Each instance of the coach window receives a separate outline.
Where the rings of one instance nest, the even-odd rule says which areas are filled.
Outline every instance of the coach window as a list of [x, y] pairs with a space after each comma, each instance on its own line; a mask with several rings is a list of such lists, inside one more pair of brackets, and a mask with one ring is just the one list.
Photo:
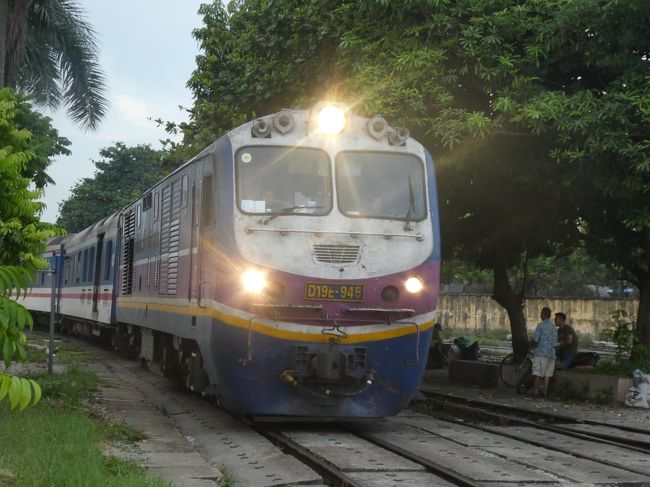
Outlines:
[[239, 150], [236, 155], [238, 204], [241, 211], [251, 214], [287, 214], [319, 216], [329, 213], [332, 207], [331, 174], [330, 159], [326, 153], [318, 149], [275, 147], [246, 147]]
[[203, 226], [211, 226], [213, 223], [213, 202], [212, 175], [207, 175], [203, 178], [202, 193], [202, 218]]
[[142, 215], [142, 205], [138, 204], [137, 206], [136, 217], [136, 227], [139, 228], [140, 228], [141, 224]]
[[189, 178], [187, 174], [183, 175], [182, 179], [181, 192], [182, 190], [181, 197], [182, 207], [185, 208], [187, 207], [188, 196], [189, 182]]
[[67, 284], [69, 280], [70, 276], [70, 270], [71, 272], [70, 265], [70, 259], [67, 255], [64, 260], [64, 284]]
[[108, 240], [106, 244], [106, 249], [105, 254], [106, 258], [105, 263], [104, 278], [105, 282], [110, 280], [110, 274], [112, 262], [113, 252], [113, 240]]
[[77, 283], [80, 282], [81, 265], [82, 253], [80, 250], [77, 254], [77, 256], [75, 268], [75, 279]]
[[88, 249], [83, 250], [83, 258], [82, 269], [81, 278], [82, 282], [85, 282], [86, 280], [88, 264]]
[[86, 276], [86, 281], [91, 282], [93, 281], [94, 275], [95, 253], [95, 249], [96, 248], [92, 247], [89, 250], [89, 255], [88, 266], [87, 268], [88, 272]]

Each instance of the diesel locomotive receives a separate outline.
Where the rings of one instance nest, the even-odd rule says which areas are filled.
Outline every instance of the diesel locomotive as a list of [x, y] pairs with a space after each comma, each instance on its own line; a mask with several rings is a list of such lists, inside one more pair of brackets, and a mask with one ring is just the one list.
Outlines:
[[[439, 288], [440, 246], [437, 197], [433, 161], [427, 150], [403, 129], [391, 127], [383, 117], [364, 118], [337, 103], [320, 103], [309, 110], [286, 110], [254, 120], [228, 132], [125, 208], [77, 234], [51, 240], [47, 253], [59, 258], [54, 297], [62, 325], [76, 333], [105, 340], [120, 351], [132, 355], [196, 391], [215, 396], [225, 408], [253, 416], [378, 417], [393, 415], [406, 406], [416, 391], [425, 367]], [[49, 313], [52, 284], [49, 276], [40, 275], [25, 303], [35, 313]]]

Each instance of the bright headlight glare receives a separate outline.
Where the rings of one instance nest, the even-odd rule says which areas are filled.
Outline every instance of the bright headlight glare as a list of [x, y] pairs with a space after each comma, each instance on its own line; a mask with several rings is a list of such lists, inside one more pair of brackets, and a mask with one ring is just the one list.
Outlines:
[[419, 293], [423, 288], [423, 284], [422, 280], [416, 277], [412, 277], [408, 279], [407, 279], [405, 283], [405, 287], [408, 292], [413, 293]]
[[346, 122], [346, 117], [344, 111], [339, 107], [332, 105], [328, 105], [321, 109], [317, 117], [318, 129], [322, 132], [329, 135], [335, 135], [341, 132], [345, 128]]
[[242, 276], [242, 282], [244, 289], [248, 292], [256, 294], [262, 292], [266, 285], [266, 279], [263, 273], [254, 269], [250, 269], [245, 272]]

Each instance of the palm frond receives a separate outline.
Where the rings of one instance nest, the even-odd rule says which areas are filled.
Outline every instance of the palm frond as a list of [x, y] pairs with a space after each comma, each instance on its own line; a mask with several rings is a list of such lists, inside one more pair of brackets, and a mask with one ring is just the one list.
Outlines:
[[83, 10], [70, 0], [33, 0], [30, 13], [26, 58], [29, 62], [24, 63], [19, 77], [21, 89], [35, 96], [37, 100], [52, 107], [56, 107], [63, 103], [66, 107], [70, 118], [87, 130], [96, 128], [108, 109], [108, 102], [105, 96], [106, 79], [97, 62], [98, 53], [95, 34], [90, 25], [85, 19]]

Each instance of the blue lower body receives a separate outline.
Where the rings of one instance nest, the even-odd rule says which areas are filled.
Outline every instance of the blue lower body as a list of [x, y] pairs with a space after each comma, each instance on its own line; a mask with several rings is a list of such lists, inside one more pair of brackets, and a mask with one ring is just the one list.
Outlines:
[[277, 338], [244, 330], [213, 320], [208, 346], [209, 350], [203, 349], [204, 364], [212, 383], [216, 386], [222, 405], [228, 409], [250, 415], [333, 417], [384, 417], [394, 415], [406, 407], [416, 392], [424, 372], [431, 336], [431, 330], [395, 338], [339, 346], [340, 352], [353, 354], [355, 348], [365, 347], [366, 371], [373, 371], [374, 377], [371, 385], [350, 396], [341, 397], [316, 394], [305, 388], [291, 384], [282, 378], [283, 372], [294, 369], [295, 345], [306, 346], [313, 352], [329, 350], [329, 344], [302, 342]]

